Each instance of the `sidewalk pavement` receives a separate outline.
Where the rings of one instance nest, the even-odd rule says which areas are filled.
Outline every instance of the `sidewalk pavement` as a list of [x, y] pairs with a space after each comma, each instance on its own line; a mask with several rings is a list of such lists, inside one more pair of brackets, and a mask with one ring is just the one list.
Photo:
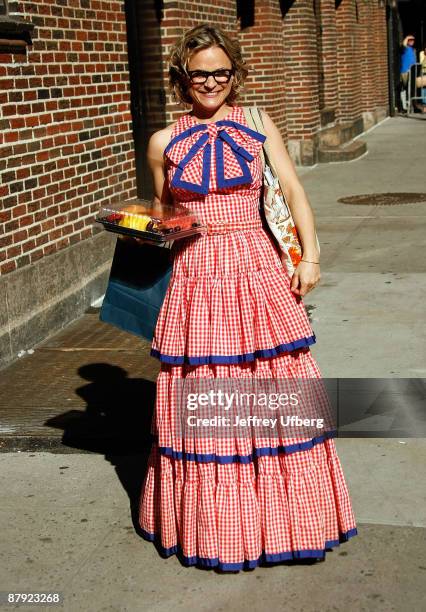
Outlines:
[[[0, 452], [2, 490], [7, 492], [0, 511], [3, 527], [2, 590], [41, 591], [55, 590], [64, 593], [66, 610], [182, 610], [194, 607], [203, 610], [286, 608], [290, 610], [425, 610], [426, 487], [424, 477], [426, 446], [424, 438], [337, 438], [336, 443], [352, 499], [360, 535], [327, 554], [326, 562], [315, 565], [283, 565], [230, 575], [182, 567], [176, 557], [161, 559], [153, 545], [142, 540], [137, 533], [135, 509], [146, 464], [158, 362], [149, 356], [150, 344], [98, 321], [98, 309], [91, 310], [0, 372]], [[415, 119], [391, 118], [361, 137], [368, 141], [368, 152], [361, 160], [298, 169], [315, 213], [321, 246], [322, 284], [304, 299], [318, 342], [311, 348], [325, 377], [378, 378], [423, 378], [426, 373], [423, 300], [426, 262], [424, 256], [426, 202], [391, 206], [340, 204], [338, 198], [366, 193], [421, 192], [426, 193], [425, 124]], [[416, 417], [424, 421], [423, 408]]]

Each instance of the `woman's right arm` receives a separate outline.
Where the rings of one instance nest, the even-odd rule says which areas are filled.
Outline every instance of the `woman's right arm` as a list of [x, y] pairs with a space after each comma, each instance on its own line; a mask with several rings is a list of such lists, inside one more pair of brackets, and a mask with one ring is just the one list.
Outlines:
[[152, 134], [149, 140], [147, 150], [147, 162], [152, 174], [153, 184], [154, 198], [164, 203], [172, 203], [172, 198], [168, 187], [168, 183], [166, 179], [166, 172], [164, 164], [164, 150], [169, 142], [171, 134], [171, 126]]
[[[147, 162], [152, 174], [153, 184], [153, 198], [154, 202], [172, 203], [172, 198], [168, 186], [164, 164], [164, 151], [170, 139], [173, 125], [152, 134], [148, 142], [147, 151]], [[138, 237], [118, 236], [123, 240], [134, 240], [141, 244], [145, 243], [144, 239]]]
[[[168, 186], [167, 176], [164, 161], [164, 151], [171, 138], [173, 124], [152, 134], [149, 140], [147, 150], [147, 161], [152, 174], [153, 184], [154, 202], [158, 203], [173, 204], [173, 199]], [[168, 241], [164, 245], [164, 247], [171, 249], [174, 241]]]

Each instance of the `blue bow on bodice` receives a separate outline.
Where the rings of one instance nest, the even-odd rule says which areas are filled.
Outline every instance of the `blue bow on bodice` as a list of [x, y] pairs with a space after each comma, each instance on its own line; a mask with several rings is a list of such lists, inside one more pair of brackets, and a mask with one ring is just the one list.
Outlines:
[[[207, 194], [209, 189], [211, 162], [211, 148], [210, 135], [214, 144], [216, 167], [217, 186], [221, 189], [251, 183], [253, 179], [247, 162], [251, 162], [257, 153], [261, 149], [266, 136], [237, 122], [225, 119], [214, 123], [192, 126], [175, 136], [169, 143], [164, 151], [165, 156], [175, 164], [176, 168], [171, 183], [172, 187], [180, 188], [200, 194]], [[185, 173], [191, 175], [191, 162], [200, 150], [202, 155], [201, 182], [200, 184], [189, 181], [181, 176]], [[229, 170], [232, 170], [232, 163], [228, 169], [228, 177], [225, 177], [224, 160], [224, 143], [229, 147], [238, 163], [241, 173], [234, 176], [229, 176]], [[194, 168], [191, 176], [197, 176], [200, 172], [198, 168]]]

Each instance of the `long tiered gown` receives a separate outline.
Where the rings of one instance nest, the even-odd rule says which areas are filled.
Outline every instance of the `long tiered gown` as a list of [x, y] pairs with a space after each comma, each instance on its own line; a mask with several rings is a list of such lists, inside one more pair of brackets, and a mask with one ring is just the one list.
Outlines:
[[298, 558], [323, 558], [326, 551], [357, 534], [351, 502], [333, 438], [333, 432], [311, 437], [271, 437], [266, 442], [255, 437], [194, 439], [177, 436], [173, 428], [177, 386], [190, 378], [211, 380], [320, 379], [321, 374], [308, 346], [316, 342], [303, 303], [290, 289], [290, 279], [282, 264], [277, 250], [260, 220], [259, 199], [262, 186], [262, 162], [259, 154], [265, 136], [248, 128], [242, 107], [234, 106], [223, 120], [201, 125], [190, 113], [182, 115], [175, 125], [171, 139], [165, 150], [167, 178], [174, 200], [195, 211], [203, 221], [217, 228], [217, 222], [252, 224], [252, 228], [210, 233], [175, 241], [173, 245], [174, 264], [172, 278], [157, 322], [151, 353], [161, 361], [152, 431], [154, 438], [140, 500], [140, 524], [144, 538], [157, 542], [167, 556], [179, 552], [187, 565], [198, 565], [230, 571], [256, 567], [260, 562], [276, 562]]

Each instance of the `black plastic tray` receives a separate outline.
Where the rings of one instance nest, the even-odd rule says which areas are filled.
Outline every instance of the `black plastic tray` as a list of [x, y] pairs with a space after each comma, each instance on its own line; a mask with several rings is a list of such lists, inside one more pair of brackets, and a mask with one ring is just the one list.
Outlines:
[[151, 241], [159, 243], [164, 243], [169, 241], [194, 235], [201, 233], [205, 226], [200, 225], [186, 229], [187, 230], [172, 231], [168, 233], [158, 232], [142, 231], [130, 228], [127, 228], [114, 223], [109, 222], [103, 219], [97, 218], [95, 221], [102, 224], [107, 231]]

